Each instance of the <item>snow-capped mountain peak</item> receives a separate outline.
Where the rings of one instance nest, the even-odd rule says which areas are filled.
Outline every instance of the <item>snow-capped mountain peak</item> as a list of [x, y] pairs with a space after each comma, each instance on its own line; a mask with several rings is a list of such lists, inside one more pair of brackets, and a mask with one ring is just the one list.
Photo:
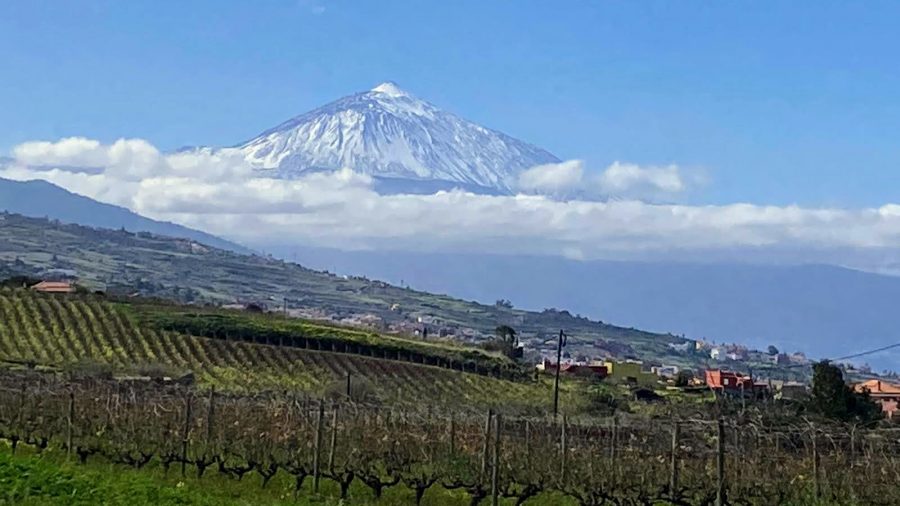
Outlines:
[[437, 188], [460, 186], [470, 189], [504, 193], [511, 190], [519, 173], [532, 166], [559, 161], [555, 156], [539, 148], [448, 113], [400, 88], [396, 83], [388, 81], [380, 84], [370, 90], [345, 97], [319, 108], [291, 119], [238, 146], [246, 159], [257, 168], [271, 170], [274, 177], [293, 178], [309, 172], [347, 168], [370, 175], [377, 180], [414, 184]]
[[370, 91], [374, 93], [379, 93], [394, 97], [399, 96], [408, 96], [408, 93], [401, 89], [395, 82], [391, 81], [386, 81], [371, 89]]

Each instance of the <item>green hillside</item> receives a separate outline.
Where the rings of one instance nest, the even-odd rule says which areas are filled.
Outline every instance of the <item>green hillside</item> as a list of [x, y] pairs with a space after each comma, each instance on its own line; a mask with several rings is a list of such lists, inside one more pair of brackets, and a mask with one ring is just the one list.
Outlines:
[[108, 289], [161, 297], [192, 303], [204, 302], [265, 301], [278, 308], [286, 301], [290, 309], [317, 311], [338, 318], [364, 314], [376, 315], [386, 325], [417, 322], [421, 318], [439, 323], [440, 327], [462, 334], [467, 330], [487, 336], [500, 324], [512, 325], [523, 337], [550, 341], [562, 327], [571, 335], [570, 350], [575, 354], [580, 348], [586, 353], [663, 359], [670, 351], [666, 344], [683, 340], [671, 335], [650, 333], [605, 324], [574, 316], [565, 311], [528, 312], [498, 305], [488, 305], [397, 287], [378, 281], [352, 277], [346, 278], [262, 256], [238, 254], [205, 246], [187, 240], [70, 225], [5, 213], [0, 218], [0, 275], [38, 274], [49, 269], [64, 269], [76, 272], [81, 283], [96, 289]]
[[128, 312], [149, 328], [207, 337], [342, 353], [349, 353], [371, 357], [408, 362], [501, 377], [518, 378], [525, 374], [524, 368], [503, 355], [473, 347], [466, 347], [450, 341], [424, 341], [319, 323], [272, 314], [256, 314], [233, 310], [195, 309], [181, 306], [120, 303], [120, 309]]
[[[135, 302], [131, 303], [111, 302], [93, 295], [44, 295], [21, 289], [0, 289], [0, 361], [10, 366], [23, 366], [95, 374], [99, 372], [123, 376], [167, 375], [177, 377], [191, 372], [201, 385], [231, 391], [292, 390], [318, 396], [345, 396], [348, 374], [352, 397], [366, 401], [407, 404], [430, 400], [444, 407], [477, 408], [503, 404], [507, 410], [547, 412], [551, 397], [550, 381], [500, 379], [501, 371], [512, 372], [514, 366], [506, 359], [475, 349], [419, 342], [268, 316], [248, 316], [234, 311], [208, 310]], [[227, 321], [243, 327], [247, 335], [191, 336], [192, 327], [174, 331], [165, 327], [181, 319]], [[563, 392], [568, 406], [576, 407], [579, 401], [567, 390]], [[480, 374], [461, 372], [448, 365], [453, 362]], [[447, 362], [423, 365], [430, 356]], [[274, 335], [295, 343], [276, 344]], [[262, 344], [268, 335], [271, 344]]]

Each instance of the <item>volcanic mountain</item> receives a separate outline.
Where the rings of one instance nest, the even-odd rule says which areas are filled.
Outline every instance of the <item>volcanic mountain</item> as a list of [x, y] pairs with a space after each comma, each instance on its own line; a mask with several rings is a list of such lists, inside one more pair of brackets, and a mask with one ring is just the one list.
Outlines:
[[559, 162], [558, 158], [543, 149], [458, 117], [412, 95], [391, 82], [385, 82], [368, 91], [348, 96], [289, 120], [236, 147], [252, 165], [278, 178], [293, 178], [315, 171], [327, 171], [348, 168], [372, 176], [381, 188], [389, 191], [431, 191], [456, 187], [488, 193], [508, 193], [513, 189], [518, 173], [536, 165]]

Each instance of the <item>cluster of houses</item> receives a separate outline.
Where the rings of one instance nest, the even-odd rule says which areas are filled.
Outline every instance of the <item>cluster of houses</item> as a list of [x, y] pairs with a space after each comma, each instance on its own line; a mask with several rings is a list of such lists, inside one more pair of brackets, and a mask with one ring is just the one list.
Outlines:
[[713, 360], [721, 362], [740, 362], [755, 361], [766, 362], [776, 365], [804, 365], [809, 363], [809, 359], [801, 352], [789, 353], [782, 353], [775, 350], [771, 353], [766, 353], [750, 349], [740, 344], [724, 344], [718, 345], [700, 340], [668, 345], [677, 351], [694, 353], [707, 356]]
[[[808, 394], [808, 388], [806, 384], [798, 382], [778, 381], [756, 382], [751, 378], [738, 373], [720, 370], [707, 370], [705, 375], [707, 385], [710, 389], [727, 394], [746, 395], [749, 391], [755, 394], [762, 393], [772, 394], [776, 398], [797, 400]], [[880, 379], [872, 379], [865, 381], [852, 384], [854, 391], [861, 393], [866, 392], [874, 402], [880, 405], [886, 418], [893, 419], [900, 403], [900, 385], [891, 383]]]
[[[649, 387], [663, 383], [671, 384], [676, 377], [685, 372], [690, 373], [685, 386], [707, 388], [719, 395], [760, 397], [765, 396], [782, 400], [801, 400], [809, 394], [809, 386], [801, 382], [768, 379], [764, 381], [736, 372], [720, 369], [706, 369], [702, 378], [694, 377], [692, 371], [681, 369], [674, 365], [650, 366], [641, 361], [635, 360], [607, 360], [576, 361], [568, 360], [560, 363], [559, 370], [561, 374], [602, 379], [611, 378], [623, 383]], [[878, 378], [853, 384], [854, 391], [867, 392], [871, 398], [881, 406], [886, 418], [893, 419], [900, 406], [900, 384], [894, 384]], [[545, 358], [535, 366], [539, 373], [556, 373], [557, 363]]]
[[770, 395], [776, 399], [797, 400], [804, 398], [808, 392], [808, 386], [801, 382], [769, 379], [765, 381], [758, 381], [751, 377], [740, 373], [718, 369], [710, 369], [705, 371], [705, 385], [711, 390], [718, 393], [728, 395]]

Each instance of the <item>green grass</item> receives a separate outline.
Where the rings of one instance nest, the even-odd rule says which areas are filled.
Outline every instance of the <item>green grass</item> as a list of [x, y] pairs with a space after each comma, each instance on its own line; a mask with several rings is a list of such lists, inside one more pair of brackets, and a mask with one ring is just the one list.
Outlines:
[[271, 504], [336, 504], [335, 501], [305, 501], [296, 503], [273, 497], [259, 497], [259, 493], [242, 492], [233, 487], [212, 486], [194, 481], [177, 481], [159, 479], [149, 472], [139, 472], [111, 465], [95, 465], [83, 466], [66, 464], [53, 459], [30, 456], [13, 456], [3, 451], [0, 455], [0, 505], [81, 505], [136, 506], [169, 505], [197, 506]]
[[[369, 490], [357, 481], [351, 486], [349, 498], [339, 501], [339, 487], [323, 478], [318, 495], [312, 489], [312, 478], [308, 479], [295, 499], [292, 479], [280, 472], [265, 489], [261, 487], [257, 476], [252, 474], [239, 481], [210, 472], [199, 480], [190, 473], [184, 478], [174, 467], [167, 476], [153, 463], [140, 470], [95, 460], [84, 465], [65, 462], [61, 454], [49, 450], [40, 455], [23, 452], [13, 456], [5, 446], [0, 452], [0, 505], [135, 506], [304, 506], [321, 505], [397, 506], [414, 504], [414, 492], [401, 485], [385, 489], [383, 497], [376, 501]], [[422, 506], [466, 506], [469, 500], [463, 493], [434, 486], [425, 495]], [[548, 493], [528, 503], [541, 506], [574, 504], [570, 501], [553, 493]]]
[[[212, 471], [199, 480], [189, 472], [185, 478], [175, 468], [166, 475], [153, 463], [139, 470], [95, 460], [86, 464], [67, 463], [61, 453], [50, 450], [35, 455], [26, 449], [12, 456], [7, 445], [0, 448], [0, 505], [19, 506], [312, 506], [397, 506], [413, 504], [413, 492], [402, 485], [388, 488], [380, 500], [375, 500], [368, 489], [355, 481], [346, 500], [340, 500], [337, 485], [323, 478], [319, 494], [312, 491], [312, 479], [308, 478], [295, 498], [291, 478], [280, 472], [265, 489], [261, 487], [257, 476], [252, 474], [239, 481], [221, 476]], [[423, 506], [467, 506], [468, 498], [460, 492], [447, 490], [436, 485], [427, 491], [422, 502]], [[556, 492], [546, 492], [529, 500], [527, 504], [537, 506], [575, 506], [575, 501]], [[835, 502], [807, 497], [785, 503], [796, 506], [837, 506]], [[513, 506], [512, 500], [501, 499], [501, 505]], [[491, 499], [485, 499], [481, 504], [488, 504]]]

